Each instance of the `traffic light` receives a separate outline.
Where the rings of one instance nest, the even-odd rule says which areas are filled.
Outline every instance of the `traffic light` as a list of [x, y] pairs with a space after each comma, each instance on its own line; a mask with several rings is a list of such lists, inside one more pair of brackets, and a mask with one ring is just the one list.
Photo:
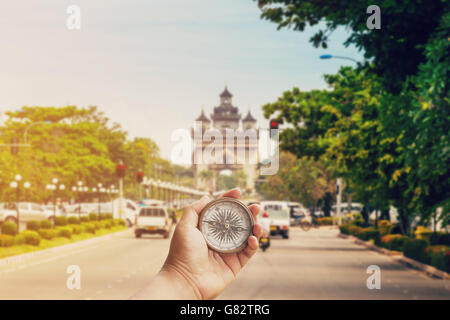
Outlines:
[[13, 155], [17, 155], [19, 151], [18, 143], [18, 139], [14, 137], [12, 138], [11, 139], [11, 154]]
[[280, 128], [279, 127], [279, 124], [277, 120], [273, 119], [271, 119], [270, 122], [270, 128], [271, 130], [276, 129]]
[[137, 181], [139, 184], [143, 182], [144, 174], [141, 170], [139, 170], [136, 175], [137, 179]]
[[116, 173], [118, 178], [124, 178], [125, 174], [126, 166], [121, 161], [120, 163], [116, 165]]

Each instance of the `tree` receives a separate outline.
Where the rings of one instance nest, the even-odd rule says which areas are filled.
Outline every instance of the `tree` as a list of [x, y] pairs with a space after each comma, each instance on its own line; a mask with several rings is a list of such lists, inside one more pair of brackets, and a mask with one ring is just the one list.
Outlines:
[[[13, 136], [23, 143], [26, 131], [28, 147], [20, 147], [19, 154], [12, 156], [8, 148], [0, 148], [0, 199], [4, 201], [10, 200], [12, 196], [9, 184], [16, 173], [21, 173], [25, 181], [30, 181], [31, 185], [28, 196], [33, 201], [46, 201], [50, 195], [45, 187], [55, 176], [62, 183], [66, 184], [66, 191], [58, 193], [65, 199], [75, 195], [71, 192], [71, 187], [81, 180], [86, 186], [93, 187], [100, 183], [108, 187], [113, 184], [118, 187], [115, 172], [115, 164], [122, 159], [127, 166], [125, 181], [125, 195], [132, 198], [137, 198], [135, 174], [140, 168], [150, 175], [153, 162], [161, 162], [165, 170], [165, 178], [171, 181], [175, 179], [172, 166], [168, 161], [160, 158], [158, 146], [151, 140], [144, 138], [136, 138], [131, 141], [127, 140], [127, 135], [117, 123], [110, 124], [108, 118], [94, 106], [79, 109], [75, 106], [58, 107], [33, 107], [23, 106], [20, 111], [6, 112], [9, 118], [1, 129], [0, 141], [4, 144], [8, 144]], [[93, 197], [92, 192], [84, 196]]]
[[308, 207], [317, 206], [319, 200], [323, 198], [327, 192], [331, 192], [334, 188], [334, 183], [331, 173], [324, 164], [311, 158], [305, 157], [299, 159], [294, 154], [287, 152], [280, 153], [280, 163], [279, 170], [276, 175], [271, 176], [267, 176], [266, 180], [262, 185], [260, 189], [265, 198], [272, 200], [283, 200], [299, 202]]
[[277, 24], [279, 28], [291, 28], [302, 32], [308, 25], [313, 26], [322, 23], [323, 27], [312, 36], [310, 40], [314, 46], [326, 48], [330, 37], [334, 30], [341, 26], [345, 27], [351, 32], [344, 44], [348, 46], [353, 45], [363, 51], [366, 59], [373, 61], [375, 73], [380, 76], [384, 85], [389, 91], [396, 92], [400, 91], [406, 78], [417, 73], [419, 65], [425, 62], [424, 46], [439, 24], [441, 17], [449, 11], [450, 1], [430, 0], [425, 3], [420, 0], [403, 1], [397, 0], [384, 0], [379, 5], [381, 9], [381, 30], [368, 30], [366, 24], [369, 16], [366, 12], [367, 8], [374, 3], [367, 0], [344, 1], [336, 0], [311, 0], [303, 1], [281, 0], [255, 0], [262, 12], [261, 17]]

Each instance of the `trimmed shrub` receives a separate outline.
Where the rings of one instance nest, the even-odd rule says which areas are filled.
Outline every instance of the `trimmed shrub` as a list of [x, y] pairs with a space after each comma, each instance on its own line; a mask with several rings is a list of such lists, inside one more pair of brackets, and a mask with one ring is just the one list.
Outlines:
[[17, 230], [17, 226], [15, 223], [8, 221], [7, 221], [3, 223], [1, 227], [1, 233], [7, 235], [15, 236], [18, 232]]
[[104, 228], [107, 229], [111, 229], [112, 225], [112, 222], [110, 220], [106, 220], [102, 223], [104, 224]]
[[381, 239], [380, 243], [383, 247], [388, 249], [391, 250], [402, 251], [403, 249], [404, 243], [410, 239], [409, 237], [403, 235], [395, 234], [389, 234], [381, 237]]
[[430, 257], [430, 261], [431, 265], [438, 269], [439, 269], [446, 272], [450, 272], [450, 264], [447, 263], [446, 259], [446, 255], [450, 253], [450, 248], [446, 246], [442, 245], [437, 245], [439, 246], [429, 246], [426, 250], [427, 253]]
[[344, 234], [348, 235], [350, 234], [349, 230], [349, 226], [351, 225], [347, 224], [342, 224], [344, 225], [340, 225], [339, 228], [341, 233]]
[[95, 221], [99, 220], [98, 217], [98, 215], [97, 214], [92, 212], [93, 213], [89, 213], [89, 221]]
[[107, 214], [103, 214], [105, 215], [105, 219], [109, 220], [113, 219], [113, 214], [111, 213], [105, 213]]
[[43, 229], [51, 229], [52, 227], [52, 222], [48, 220], [44, 220], [40, 221], [40, 228]]
[[352, 220], [351, 219], [350, 224], [360, 227], [364, 227], [366, 224], [363, 218], [361, 217], [355, 217], [354, 220]]
[[78, 224], [76, 225], [80, 224], [80, 220], [79, 218], [74, 216], [71, 216], [67, 218], [68, 225], [69, 224]]
[[125, 226], [126, 224], [124, 220], [122, 219], [114, 219], [114, 222], [115, 220], [116, 225]]
[[27, 244], [35, 246], [39, 246], [41, 240], [41, 236], [37, 233], [39, 232], [28, 230], [26, 230], [21, 233], [23, 235], [25, 242], [25, 244]]
[[72, 231], [70, 227], [59, 227], [56, 229], [56, 233], [58, 237], [62, 237], [66, 238], [71, 239], [72, 233]]
[[89, 222], [89, 217], [87, 216], [81, 216], [80, 219], [80, 223], [87, 222]]
[[14, 245], [14, 243], [15, 237], [11, 235], [3, 234], [1, 234], [0, 237], [0, 247], [9, 247]]
[[357, 237], [362, 240], [365, 241], [374, 240], [375, 245], [380, 243], [380, 234], [378, 230], [377, 230], [373, 227], [369, 227], [367, 228], [361, 228], [358, 233]]
[[450, 234], [446, 233], [433, 233], [430, 238], [430, 245], [443, 245], [450, 246]]
[[333, 218], [331, 217], [320, 217], [322, 218], [317, 218], [317, 220], [316, 220], [319, 225], [333, 225]]
[[379, 220], [378, 223], [378, 230], [380, 234], [380, 236], [383, 236], [389, 234], [392, 227], [392, 224], [387, 220]]
[[90, 223], [82, 223], [81, 225], [83, 232], [85, 232], [95, 234], [96, 232], [96, 228], [94, 224]]
[[428, 244], [425, 240], [417, 239], [411, 239], [407, 241], [406, 241], [403, 246], [403, 253], [405, 256], [423, 263], [429, 264], [430, 260], [430, 258], [426, 251]]
[[351, 224], [348, 228], [349, 234], [356, 236], [358, 236], [360, 232], [361, 232], [363, 228], [356, 226]]
[[42, 229], [44, 228], [38, 230], [39, 235], [44, 239], [49, 240], [55, 238], [56, 234], [56, 233], [54, 229]]
[[26, 228], [27, 230], [38, 231], [40, 227], [40, 222], [36, 220], [31, 220], [26, 223]]
[[21, 245], [25, 244], [25, 237], [21, 234], [19, 234], [15, 236], [14, 241], [14, 245]]
[[67, 224], [67, 218], [64, 216], [59, 216], [55, 217], [55, 225], [58, 226], [66, 226]]
[[72, 234], [80, 234], [82, 231], [82, 227], [80, 225], [74, 224], [72, 225], [68, 225], [67, 227], [71, 229]]

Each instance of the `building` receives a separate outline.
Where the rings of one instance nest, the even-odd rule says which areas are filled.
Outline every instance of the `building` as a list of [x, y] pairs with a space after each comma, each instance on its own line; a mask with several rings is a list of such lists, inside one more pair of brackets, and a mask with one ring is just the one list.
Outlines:
[[[256, 126], [257, 122], [249, 110], [245, 118], [242, 118], [238, 108], [232, 104], [232, 95], [226, 86], [224, 90], [220, 95], [220, 104], [213, 109], [210, 119], [205, 115], [203, 108], [200, 115], [196, 120], [197, 124], [195, 131], [201, 129], [201, 134], [194, 134], [194, 127], [192, 133], [194, 150], [193, 155], [193, 165], [196, 187], [197, 188], [209, 191], [215, 191], [216, 187], [216, 182], [219, 174], [225, 170], [229, 170], [233, 172], [241, 170], [245, 172], [246, 176], [246, 182], [245, 191], [249, 193], [254, 193], [255, 189], [255, 180], [257, 179], [258, 149], [259, 137]], [[210, 150], [213, 144], [216, 151], [221, 149], [221, 154], [213, 152], [214, 160], [209, 159], [205, 159], [205, 149], [209, 146]], [[230, 132], [234, 133], [233, 142], [230, 146], [230, 139], [225, 139]], [[216, 133], [220, 133], [221, 141], [217, 141], [209, 138], [213, 135], [216, 137]], [[211, 175], [210, 179], [205, 179], [202, 175], [202, 171], [208, 172]], [[242, 138], [238, 138], [240, 134]]]

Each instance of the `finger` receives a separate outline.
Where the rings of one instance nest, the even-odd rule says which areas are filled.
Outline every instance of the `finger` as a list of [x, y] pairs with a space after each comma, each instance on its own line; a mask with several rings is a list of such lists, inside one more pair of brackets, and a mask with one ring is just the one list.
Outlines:
[[248, 244], [246, 248], [238, 254], [239, 262], [240, 260], [241, 267], [245, 266], [249, 260], [256, 252], [259, 246], [257, 238], [255, 236], [251, 236], [248, 241]]
[[186, 208], [184, 212], [180, 221], [180, 224], [185, 224], [183, 223], [189, 224], [195, 226], [197, 226], [198, 222], [198, 215], [204, 207], [210, 200], [208, 196], [203, 196], [202, 198]]
[[237, 199], [240, 197], [241, 193], [239, 188], [234, 188], [224, 193], [219, 197], [223, 198], [221, 197], [227, 197]]
[[191, 205], [194, 210], [198, 215], [201, 211], [210, 200], [209, 196], [203, 196], [201, 199], [195, 202]]
[[261, 236], [263, 232], [261, 224], [255, 224], [253, 228], [253, 235], [258, 238]]
[[249, 209], [252, 213], [254, 219], [256, 219], [258, 214], [260, 213], [261, 209], [261, 207], [257, 204], [253, 204], [248, 207]]

